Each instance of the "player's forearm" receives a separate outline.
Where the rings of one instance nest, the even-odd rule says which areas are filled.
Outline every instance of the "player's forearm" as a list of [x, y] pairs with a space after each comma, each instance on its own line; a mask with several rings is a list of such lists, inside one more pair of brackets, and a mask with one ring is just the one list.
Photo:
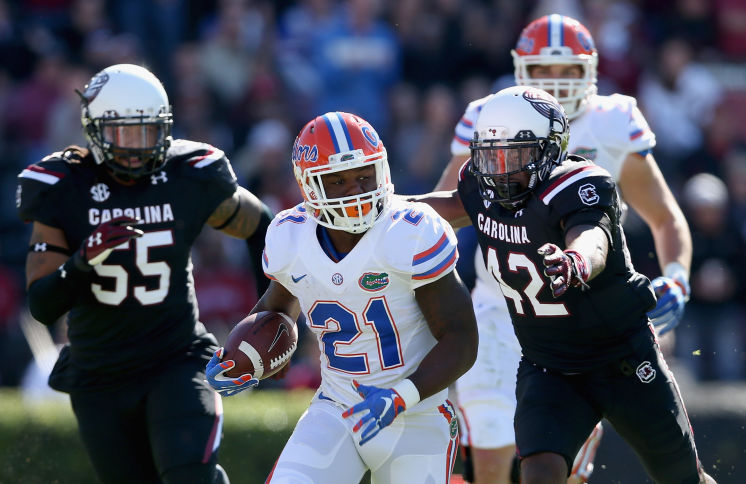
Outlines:
[[462, 332], [445, 334], [424, 358], [415, 372], [408, 377], [415, 385], [419, 391], [421, 399], [427, 398], [444, 389], [461, 376], [473, 365], [477, 354], [478, 337], [475, 325], [473, 330], [465, 328]]
[[656, 226], [651, 226], [651, 231], [654, 240], [656, 251], [661, 269], [665, 275], [666, 267], [673, 263], [677, 263], [681, 265], [688, 275], [691, 266], [692, 250], [692, 243], [690, 231], [685, 219], [682, 214], [680, 217], [671, 217], [664, 222]]
[[583, 256], [589, 263], [590, 267], [590, 273], [586, 282], [591, 280], [604, 270], [608, 253], [608, 240], [606, 235], [602, 229], [598, 227], [587, 225], [582, 225], [570, 228], [566, 235], [566, 250], [571, 250], [576, 252]]
[[51, 325], [60, 317], [72, 308], [76, 301], [82, 284], [87, 281], [90, 269], [85, 268], [74, 256], [52, 273], [34, 280], [28, 287], [28, 299], [29, 311], [36, 320], [46, 325]]
[[440, 191], [417, 195], [404, 195], [403, 197], [409, 201], [426, 203], [432, 207], [435, 211], [455, 228], [463, 227], [470, 224], [470, 220], [457, 192], [453, 191]]

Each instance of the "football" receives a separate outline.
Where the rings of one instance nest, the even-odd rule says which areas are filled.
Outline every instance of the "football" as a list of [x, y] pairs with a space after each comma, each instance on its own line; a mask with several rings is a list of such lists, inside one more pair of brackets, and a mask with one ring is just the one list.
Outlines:
[[279, 371], [287, 364], [297, 347], [298, 334], [296, 325], [289, 316], [283, 313], [271, 311], [262, 311], [248, 316], [238, 323], [230, 332], [225, 343], [222, 360], [233, 360], [237, 364], [234, 368], [226, 372], [226, 376], [235, 378], [247, 373], [260, 380], [270, 377]]

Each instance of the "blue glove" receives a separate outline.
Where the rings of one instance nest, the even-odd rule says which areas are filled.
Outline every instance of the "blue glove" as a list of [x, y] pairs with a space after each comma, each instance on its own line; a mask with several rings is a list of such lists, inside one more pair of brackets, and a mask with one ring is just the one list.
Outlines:
[[233, 360], [220, 361], [223, 351], [222, 347], [216, 350], [206, 367], [206, 375], [207, 381], [217, 392], [223, 396], [231, 396], [249, 388], [256, 387], [260, 381], [248, 373], [235, 378], [225, 376], [224, 373], [234, 368], [235, 364]]
[[688, 284], [685, 280], [680, 282], [668, 277], [661, 276], [654, 279], [652, 283], [657, 299], [656, 307], [647, 314], [654, 326], [659, 336], [675, 328], [680, 322], [684, 314], [685, 304], [688, 300], [690, 290]]
[[373, 386], [361, 385], [354, 379], [353, 384], [356, 391], [364, 398], [363, 402], [357, 404], [347, 409], [342, 415], [345, 418], [362, 411], [369, 411], [353, 426], [353, 431], [356, 432], [366, 425], [361, 434], [360, 446], [364, 444], [374, 437], [381, 429], [391, 424], [398, 414], [406, 410], [406, 404], [400, 395], [393, 388], [385, 389]]

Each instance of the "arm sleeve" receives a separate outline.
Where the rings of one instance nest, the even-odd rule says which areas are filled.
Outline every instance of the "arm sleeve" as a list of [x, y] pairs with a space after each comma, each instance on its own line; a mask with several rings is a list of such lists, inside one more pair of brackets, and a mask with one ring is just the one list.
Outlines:
[[267, 230], [273, 219], [272, 211], [264, 204], [262, 204], [262, 210], [260, 217], [259, 223], [253, 234], [246, 239], [251, 263], [251, 268], [254, 275], [257, 287], [257, 292], [260, 298], [269, 285], [269, 280], [265, 275], [262, 265], [262, 257], [264, 249]]
[[48, 326], [54, 324], [61, 316], [72, 308], [77, 299], [81, 285], [88, 279], [88, 274], [92, 268], [86, 264], [82, 266], [83, 262], [74, 256], [69, 259], [56, 271], [33, 282], [28, 289], [28, 301], [30, 313], [38, 321]]

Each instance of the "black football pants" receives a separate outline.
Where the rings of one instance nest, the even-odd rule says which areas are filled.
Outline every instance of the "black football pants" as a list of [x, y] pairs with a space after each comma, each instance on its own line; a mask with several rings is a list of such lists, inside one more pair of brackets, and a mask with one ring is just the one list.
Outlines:
[[191, 482], [211, 483], [216, 472], [217, 454], [222, 422], [222, 407], [218, 396], [204, 380], [205, 359], [193, 355], [168, 365], [145, 377], [127, 383], [112, 390], [76, 391], [71, 393], [72, 406], [77, 419], [82, 439], [100, 480], [105, 483], [139, 484], [168, 482], [169, 471], [176, 475], [178, 468], [190, 468]]

